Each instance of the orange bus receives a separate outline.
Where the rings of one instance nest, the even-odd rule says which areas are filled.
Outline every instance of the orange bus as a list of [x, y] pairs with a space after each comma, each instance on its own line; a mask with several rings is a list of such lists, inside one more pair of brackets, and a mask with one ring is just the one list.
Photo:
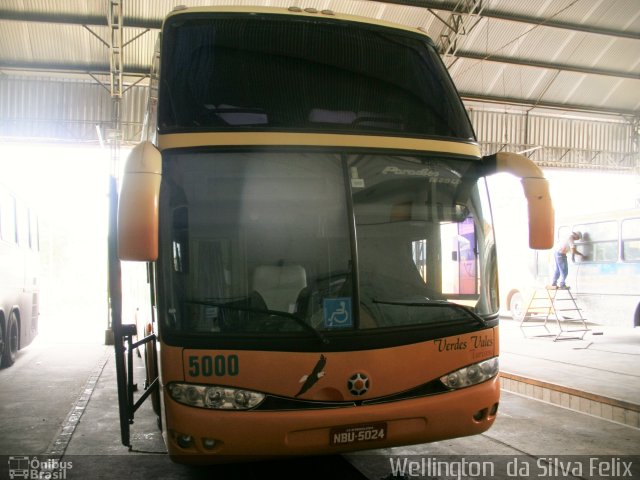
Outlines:
[[[111, 261], [111, 287], [123, 444], [130, 445], [129, 427], [143, 399], [152, 397], [171, 459], [183, 462], [220, 462], [246, 458], [335, 453], [427, 442], [481, 433], [493, 424], [498, 408], [498, 296], [496, 253], [485, 176], [506, 171], [521, 177], [529, 203], [531, 247], [549, 248], [553, 239], [553, 215], [547, 184], [540, 170], [525, 157], [506, 153], [482, 157], [466, 112], [430, 38], [415, 29], [317, 10], [222, 7], [176, 10], [164, 20], [151, 81], [147, 136], [130, 154], [120, 188], [117, 214], [112, 206], [111, 259], [146, 262], [152, 302], [145, 309], [150, 320], [147, 338], [134, 342], [135, 329], [122, 321], [118, 261]], [[134, 402], [131, 350], [147, 344], [148, 389]]]

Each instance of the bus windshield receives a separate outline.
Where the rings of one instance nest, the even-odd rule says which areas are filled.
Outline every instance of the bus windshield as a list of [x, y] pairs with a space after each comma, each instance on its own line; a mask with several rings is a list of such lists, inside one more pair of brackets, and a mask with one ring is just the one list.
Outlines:
[[160, 201], [160, 239], [159, 274], [165, 334], [209, 336], [271, 334], [271, 342], [280, 334], [338, 333], [362, 330], [463, 325], [476, 326], [498, 310], [494, 302], [480, 301], [483, 275], [479, 268], [491, 270], [491, 262], [486, 260], [492, 241], [484, 181], [479, 179], [473, 162], [435, 154], [407, 155], [304, 151], [215, 152], [197, 151], [175, 151], [165, 153]]
[[197, 12], [168, 18], [163, 29], [160, 94], [158, 128], [160, 134], [190, 131], [226, 131], [259, 130], [372, 133], [451, 137], [472, 141], [474, 135], [463, 106], [433, 44], [426, 36], [406, 31], [396, 32], [373, 25], [357, 22], [336, 22], [328, 16], [300, 17], [289, 15], [248, 15]]

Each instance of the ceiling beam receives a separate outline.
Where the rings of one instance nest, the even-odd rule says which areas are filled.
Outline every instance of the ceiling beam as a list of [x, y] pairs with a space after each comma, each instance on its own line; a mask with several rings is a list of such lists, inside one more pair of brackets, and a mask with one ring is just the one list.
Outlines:
[[620, 116], [632, 118], [638, 118], [639, 112], [634, 110], [610, 108], [576, 104], [568, 104], [540, 101], [533, 99], [529, 99], [510, 97], [489, 96], [477, 94], [469, 92], [460, 91], [459, 94], [463, 101], [473, 101], [503, 105], [511, 105], [525, 107], [529, 107], [530, 109], [539, 108], [576, 112], [580, 112]]
[[[72, 63], [23, 62], [10, 62], [0, 61], [0, 71], [7, 70], [20, 72], [55, 73], [84, 74], [103, 75], [110, 76], [111, 73], [109, 64], [105, 63], [80, 64]], [[123, 68], [124, 76], [133, 77], [145, 77], [149, 75], [150, 68], [145, 67], [125, 65]]]
[[[0, 9], [0, 20], [57, 24], [81, 25], [92, 26], [100, 26], [109, 27], [108, 20], [106, 12], [104, 17], [100, 16], [75, 15], [71, 14], [54, 14], [46, 12], [31, 12], [13, 11]], [[160, 29], [162, 24], [162, 20], [143, 19], [129, 18], [125, 16], [123, 22], [123, 27], [154, 29]]]
[[[622, 38], [626, 38], [640, 40], [640, 32], [622, 31], [599, 27], [593, 25], [570, 22], [565, 22], [557, 20], [534, 17], [512, 13], [502, 12], [485, 7], [480, 16], [499, 20], [516, 22], [537, 25], [581, 32]], [[380, 3], [395, 4], [450, 12], [454, 12], [458, 2], [451, 1], [443, 3], [443, 2], [431, 0], [385, 0]]]
[[459, 50], [455, 55], [455, 57], [474, 60], [495, 62], [505, 64], [534, 67], [553, 70], [567, 71], [571, 72], [594, 75], [599, 75], [640, 80], [640, 73], [587, 67], [527, 59], [516, 57], [509, 57], [493, 55], [487, 55], [479, 53]]

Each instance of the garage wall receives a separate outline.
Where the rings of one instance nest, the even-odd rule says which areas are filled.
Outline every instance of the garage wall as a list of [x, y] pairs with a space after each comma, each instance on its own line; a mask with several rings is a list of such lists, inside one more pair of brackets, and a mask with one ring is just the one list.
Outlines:
[[[104, 138], [108, 139], [112, 135], [113, 119], [113, 104], [107, 87], [93, 81], [73, 80], [27, 76], [0, 75], [0, 141], [11, 140], [49, 141], [98, 144], [99, 140], [96, 125], [100, 125]], [[124, 93], [121, 103], [121, 121], [124, 143], [133, 143], [139, 141], [143, 116], [146, 103], [146, 88], [142, 86], [133, 86]]]
[[541, 166], [550, 167], [591, 168], [607, 170], [635, 170], [640, 173], [640, 157], [637, 145], [634, 140], [635, 135], [633, 123], [625, 119], [617, 117], [602, 118], [594, 117], [590, 119], [585, 117], [553, 114], [543, 115], [523, 112], [515, 113], [493, 110], [481, 110], [473, 108], [468, 110], [478, 138], [482, 145], [484, 153], [491, 153], [502, 150], [513, 151], [523, 151]]

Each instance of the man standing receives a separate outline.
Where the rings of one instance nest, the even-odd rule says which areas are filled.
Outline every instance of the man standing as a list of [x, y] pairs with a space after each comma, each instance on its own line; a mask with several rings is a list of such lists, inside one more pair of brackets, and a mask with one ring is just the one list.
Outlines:
[[575, 241], [580, 240], [583, 235], [579, 232], [572, 232], [569, 236], [561, 240], [554, 250], [555, 268], [550, 289], [551, 288], [566, 289], [570, 289], [565, 283], [568, 273], [568, 264], [567, 255], [570, 251], [574, 261], [576, 254], [584, 258], [585, 258], [585, 255], [578, 251], [575, 244]]

